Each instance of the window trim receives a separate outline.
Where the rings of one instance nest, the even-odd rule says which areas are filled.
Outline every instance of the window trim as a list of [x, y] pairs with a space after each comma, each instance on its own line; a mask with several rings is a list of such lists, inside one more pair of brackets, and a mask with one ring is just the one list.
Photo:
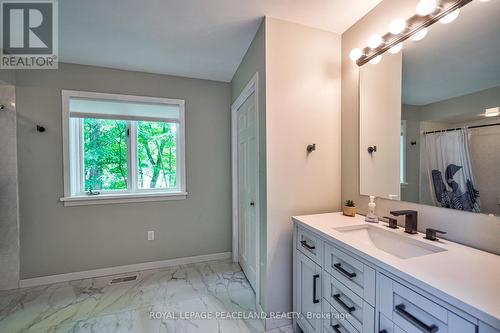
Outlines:
[[407, 145], [406, 147], [407, 141], [407, 121], [402, 119], [401, 122], [401, 128], [400, 133], [401, 131], [400, 142], [400, 155], [401, 153], [400, 160], [400, 183], [401, 187], [405, 188], [407, 184]]
[[[67, 206], [134, 202], [178, 200], [187, 198], [186, 184], [185, 141], [185, 100], [176, 99], [130, 95], [102, 93], [83, 91], [61, 90], [62, 102], [62, 128], [63, 150], [64, 196], [59, 200]], [[94, 196], [79, 194], [72, 194], [72, 188], [80, 188], [81, 180], [76, 181], [72, 178], [72, 174], [82, 175], [81, 165], [71, 165], [72, 154], [82, 154], [81, 150], [77, 153], [70, 143], [70, 126], [81, 127], [81, 121], [75, 124], [71, 122], [69, 106], [70, 98], [81, 98], [146, 103], [177, 105], [179, 109], [179, 118], [177, 134], [178, 157], [176, 170], [180, 171], [178, 178], [179, 187], [175, 191], [158, 189], [146, 189], [138, 191], [134, 180], [138, 177], [134, 174], [134, 170], [130, 169], [130, 181], [133, 192], [110, 191]], [[137, 158], [137, 147], [133, 146], [137, 132], [137, 126], [129, 126], [131, 132], [128, 138], [130, 151], [127, 155], [127, 161], [129, 168], [133, 166], [132, 159]], [[80, 150], [84, 148], [81, 143], [82, 131], [79, 127], [77, 131]], [[82, 162], [81, 156], [78, 160]]]

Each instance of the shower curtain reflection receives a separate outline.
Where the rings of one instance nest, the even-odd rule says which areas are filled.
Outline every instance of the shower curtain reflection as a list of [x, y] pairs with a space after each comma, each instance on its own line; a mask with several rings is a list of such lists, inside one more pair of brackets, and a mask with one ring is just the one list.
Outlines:
[[481, 208], [478, 191], [474, 175], [469, 144], [469, 130], [466, 128], [451, 131], [424, 134], [423, 141], [423, 157], [424, 161], [426, 178], [432, 198], [433, 204], [436, 206], [473, 212], [481, 212]]

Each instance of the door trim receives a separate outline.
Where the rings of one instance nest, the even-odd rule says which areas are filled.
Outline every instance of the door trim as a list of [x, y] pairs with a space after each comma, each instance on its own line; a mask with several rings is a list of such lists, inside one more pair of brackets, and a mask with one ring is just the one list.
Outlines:
[[235, 101], [231, 108], [231, 125], [232, 147], [232, 250], [234, 262], [239, 262], [239, 229], [238, 188], [238, 168], [237, 115], [237, 111], [252, 93], [254, 93], [256, 118], [256, 167], [256, 196], [255, 200], [256, 218], [256, 272], [256, 304], [260, 306], [260, 190], [259, 181], [260, 171], [259, 146], [260, 142], [259, 137], [259, 105], [258, 72], [256, 72]]

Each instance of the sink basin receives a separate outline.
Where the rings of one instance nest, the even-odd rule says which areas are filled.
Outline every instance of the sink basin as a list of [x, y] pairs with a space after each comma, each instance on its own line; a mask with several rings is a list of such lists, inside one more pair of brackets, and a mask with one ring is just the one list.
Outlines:
[[355, 226], [341, 227], [333, 229], [353, 238], [356, 241], [371, 245], [387, 253], [402, 259], [412, 258], [431, 254], [446, 251], [446, 249], [441, 248], [394, 232], [370, 225], [357, 225]]

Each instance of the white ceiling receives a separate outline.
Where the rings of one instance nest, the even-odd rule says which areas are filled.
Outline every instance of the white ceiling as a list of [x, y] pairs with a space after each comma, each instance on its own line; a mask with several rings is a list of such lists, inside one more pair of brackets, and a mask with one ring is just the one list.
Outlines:
[[74, 63], [148, 72], [224, 81], [230, 81], [253, 38], [263, 16], [268, 16], [302, 24], [341, 34], [382, 0], [186, 0], [65, 0], [59, 2], [60, 61]]
[[419, 42], [409, 41], [404, 44], [403, 53], [403, 103], [413, 105], [423, 105], [479, 91], [500, 85], [500, 0], [487, 2], [473, 1], [462, 8], [460, 15], [454, 22], [445, 25], [437, 23], [430, 27], [428, 36]]

